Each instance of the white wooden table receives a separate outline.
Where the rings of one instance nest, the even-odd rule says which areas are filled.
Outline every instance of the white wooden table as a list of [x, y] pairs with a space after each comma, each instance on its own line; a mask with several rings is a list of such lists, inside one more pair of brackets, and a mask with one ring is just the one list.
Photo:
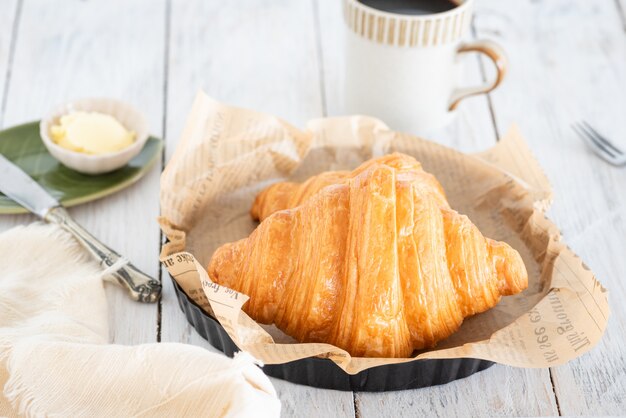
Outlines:
[[[603, 341], [590, 353], [566, 365], [549, 369], [518, 369], [498, 365], [466, 379], [440, 387], [388, 393], [356, 393], [314, 389], [272, 379], [282, 401], [284, 416], [325, 416], [352, 417], [442, 415], [626, 415], [626, 227], [626, 168], [612, 168], [591, 154], [575, 136], [569, 124], [583, 117], [626, 149], [626, 0], [478, 0], [472, 34], [501, 42], [509, 54], [511, 70], [503, 86], [489, 96], [463, 101], [457, 120], [434, 140], [470, 153], [491, 147], [512, 122], [518, 123], [554, 187], [555, 199], [549, 215], [561, 228], [567, 243], [585, 260], [608, 289], [613, 316]], [[130, 101], [146, 112], [153, 133], [166, 139], [164, 162], [171, 156], [195, 94], [200, 87], [221, 101], [276, 114], [299, 126], [310, 118], [338, 114], [341, 21], [339, 0], [192, 0], [116, 0], [104, 1], [0, 0], [0, 127], [37, 119], [55, 104], [83, 96], [113, 96]], [[134, 304], [118, 287], [108, 286], [112, 342], [124, 345], [168, 340], [210, 347], [185, 321], [174, 297], [172, 286], [158, 261], [161, 234], [155, 219], [159, 212], [158, 193], [161, 164], [137, 184], [113, 196], [70, 210], [74, 216], [97, 236], [132, 259], [141, 268], [164, 281], [163, 301], [153, 305]], [[467, 82], [478, 81], [490, 72], [487, 64], [472, 56], [466, 63]], [[0, 231], [35, 220], [31, 215], [0, 216]]]

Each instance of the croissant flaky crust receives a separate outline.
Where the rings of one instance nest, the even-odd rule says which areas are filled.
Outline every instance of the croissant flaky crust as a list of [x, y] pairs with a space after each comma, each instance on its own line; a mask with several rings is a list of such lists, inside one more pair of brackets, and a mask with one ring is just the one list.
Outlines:
[[416, 159], [405, 154], [394, 153], [376, 159], [372, 159], [364, 163], [353, 171], [328, 171], [312, 177], [303, 183], [285, 182], [280, 182], [270, 186], [257, 195], [250, 212], [253, 219], [262, 220], [277, 211], [296, 207], [328, 185], [340, 183], [348, 180], [376, 165], [385, 165], [395, 169], [398, 177], [404, 180], [418, 180], [421, 187], [428, 189], [436, 200], [438, 204], [444, 207], [449, 207], [442, 187], [433, 175], [424, 171], [421, 165]]
[[450, 209], [440, 184], [412, 158], [401, 154], [393, 154], [377, 160], [370, 160], [352, 172], [323, 173], [302, 184], [286, 183], [271, 186], [259, 195], [251, 213], [264, 220], [248, 238], [221, 246], [212, 257], [207, 271], [215, 282], [249, 295], [250, 299], [244, 309], [257, 322], [273, 324], [300, 342], [325, 342], [343, 348], [353, 356], [374, 357], [409, 357], [414, 350], [431, 347], [457, 330], [465, 317], [484, 311], [496, 305], [502, 296], [518, 293], [527, 287], [527, 273], [519, 253], [506, 244], [485, 238], [467, 217]]

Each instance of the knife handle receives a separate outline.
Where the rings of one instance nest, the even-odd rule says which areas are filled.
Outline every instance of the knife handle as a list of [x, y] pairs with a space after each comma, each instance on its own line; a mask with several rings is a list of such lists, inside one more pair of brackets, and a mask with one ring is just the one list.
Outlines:
[[[124, 258], [102, 243], [71, 218], [68, 212], [63, 207], [59, 206], [49, 210], [43, 218], [48, 222], [57, 224], [70, 233], [99, 261], [104, 268], [108, 268]], [[161, 284], [156, 280], [141, 271], [131, 264], [127, 263], [111, 274], [121, 286], [126, 288], [131, 298], [136, 301], [153, 303], [157, 301], [161, 292]]]

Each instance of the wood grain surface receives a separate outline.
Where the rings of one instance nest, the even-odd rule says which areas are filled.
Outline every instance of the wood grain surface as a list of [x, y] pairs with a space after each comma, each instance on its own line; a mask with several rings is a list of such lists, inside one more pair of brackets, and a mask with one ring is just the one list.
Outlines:
[[[144, 0], [129, 2], [92, 2], [24, 1], [21, 6], [6, 96], [6, 107], [3, 117], [4, 125], [9, 126], [37, 119], [56, 105], [75, 98], [94, 96], [110, 96], [129, 101], [145, 112], [153, 133], [159, 136], [163, 111], [164, 5], [163, 1]], [[130, 259], [140, 268], [152, 275], [158, 275], [159, 229], [154, 220], [158, 213], [158, 183], [159, 171], [157, 167], [138, 183], [121, 192], [96, 202], [70, 209], [71, 214], [92, 233]], [[116, 343], [131, 344], [156, 341], [157, 319], [157, 305], [132, 303], [121, 288], [107, 284], [111, 340]], [[0, 217], [1, 229], [33, 221], [34, 217], [27, 215]]]
[[17, 16], [19, 13], [18, 0], [0, 2], [0, 127], [4, 127], [3, 120], [3, 116], [6, 105], [6, 99], [5, 90], [10, 79], [10, 74], [9, 70], [11, 67], [10, 63], [14, 51], [13, 44], [15, 37], [15, 33], [17, 29], [16, 23], [18, 22]]
[[[554, 188], [554, 202], [548, 214], [562, 230], [565, 242], [586, 262], [609, 291], [609, 301], [613, 316], [609, 321], [607, 332], [598, 346], [588, 354], [567, 364], [550, 370], [562, 415], [618, 415], [626, 413], [626, 360], [621, 342], [626, 340], [625, 308], [626, 288], [623, 278], [626, 264], [626, 170], [613, 167], [592, 156], [570, 127], [573, 122], [585, 119], [626, 150], [626, 39], [615, 2], [580, 0], [562, 0], [546, 2], [511, 2], [505, 7], [497, 0], [480, 1], [476, 25], [478, 33], [494, 37], [509, 53], [512, 65], [511, 76], [508, 82], [492, 94], [494, 113], [498, 126], [507, 126], [516, 121]], [[536, 109], [520, 117], [519, 108]]]
[[[390, 417], [405, 416], [454, 416], [625, 415], [626, 358], [622, 342], [626, 341], [626, 286], [621, 278], [626, 270], [626, 169], [612, 168], [591, 154], [571, 130], [570, 124], [583, 118], [626, 149], [626, 0], [520, 0], [516, 1], [478, 0], [470, 40], [487, 38], [503, 44], [510, 61], [510, 71], [503, 85], [490, 95], [463, 100], [453, 123], [430, 138], [469, 153], [492, 146], [512, 122], [518, 124], [553, 185], [555, 196], [549, 215], [563, 231], [565, 241], [580, 255], [609, 290], [612, 315], [606, 335], [595, 350], [566, 365], [550, 369], [519, 369], [498, 365], [463, 380], [432, 388], [384, 393], [357, 393], [315, 389], [272, 379], [281, 399], [284, 416]], [[224, 102], [274, 114], [298, 126], [315, 117], [341, 115], [342, 86], [342, 20], [339, 0], [252, 0], [241, 3], [212, 0], [133, 0], [129, 1], [5, 0], [0, 1], [0, 127], [5, 127], [39, 118], [57, 103], [86, 96], [109, 96], [128, 100], [146, 113], [153, 134], [166, 138], [164, 161], [171, 157], [194, 97], [199, 88]], [[156, 305], [132, 303], [120, 288], [107, 284], [110, 312], [111, 343], [132, 344], [160, 341], [183, 342], [215, 350], [190, 327], [180, 311], [168, 276], [158, 263], [161, 235], [155, 220], [158, 214], [159, 165], [137, 184], [113, 196], [71, 209], [72, 215], [97, 236], [131, 259], [139, 267], [164, 281], [163, 299]], [[489, 61], [469, 54], [464, 61], [463, 85], [476, 84], [493, 76]], [[35, 220], [31, 215], [0, 216], [0, 231]]]

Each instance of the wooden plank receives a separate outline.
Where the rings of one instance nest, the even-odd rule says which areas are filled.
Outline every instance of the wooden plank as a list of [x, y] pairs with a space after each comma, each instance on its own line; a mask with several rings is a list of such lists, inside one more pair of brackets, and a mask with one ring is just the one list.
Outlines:
[[[169, 51], [169, 68], [167, 106], [167, 157], [172, 155], [195, 94], [201, 88], [220, 101], [277, 115], [297, 126], [302, 126], [308, 119], [321, 116], [322, 109], [319, 76], [317, 66], [313, 11], [310, 2], [276, 1], [251, 1], [246, 3], [246, 8], [232, 2], [198, 0], [172, 3]], [[281, 400], [284, 416], [354, 416], [352, 393], [315, 389], [272, 378]], [[179, 308], [171, 285], [167, 283], [162, 305], [161, 340], [190, 343], [207, 347], [208, 345], [187, 323]], [[164, 281], [169, 281], [164, 270]]]
[[332, 390], [314, 388], [295, 384], [282, 380], [274, 378], [270, 378], [277, 392], [282, 404], [282, 408], [281, 415], [285, 417], [295, 417], [312, 418], [325, 417], [349, 418], [356, 417], [353, 400], [353, 392], [344, 392]]
[[199, 89], [203, 89], [212, 97], [226, 103], [269, 113], [280, 117], [297, 126], [302, 126], [308, 120], [321, 115], [321, 98], [317, 68], [315, 36], [311, 4], [303, 2], [295, 5], [288, 1], [254, 0], [244, 6], [215, 1], [174, 2], [172, 6], [172, 25], [170, 41], [170, 76], [168, 84], [168, 116], [167, 121], [168, 157], [172, 153], [195, 95]]
[[547, 370], [537, 372], [533, 370], [522, 370], [500, 365], [496, 365], [488, 369], [464, 379], [441, 386], [423, 389], [382, 393], [357, 393], [355, 398], [358, 415], [363, 418], [372, 417], [431, 416], [461, 417], [474, 416], [523, 416], [556, 415], [557, 411]]
[[618, 11], [621, 15], [623, 27], [626, 32], [626, 0], [616, 0], [617, 8], [618, 6]]
[[[501, 415], [510, 414], [518, 415], [557, 414], [556, 406], [548, 372], [540, 370], [524, 370], [495, 365], [490, 369], [460, 381], [437, 387], [386, 393], [359, 393], [355, 395], [356, 409], [360, 417], [390, 416], [432, 416], [436, 415], [459, 416]], [[430, 139], [466, 152], [473, 152], [486, 149], [495, 144], [497, 132], [495, 131], [487, 96], [479, 96], [461, 102], [456, 119], [447, 127], [441, 129]], [[319, 17], [326, 88], [325, 93], [329, 115], [341, 113], [341, 63], [342, 55], [341, 44], [336, 41], [343, 37], [340, 2], [329, 0], [319, 0]], [[485, 76], [477, 56], [463, 57], [465, 65], [461, 85], [472, 85], [481, 83]]]
[[0, 2], [0, 127], [3, 127], [3, 113], [5, 101], [5, 89], [11, 74], [8, 73], [9, 63], [12, 57], [13, 47], [15, 42], [14, 35], [19, 22], [18, 13], [18, 0]]
[[[160, 134], [163, 116], [164, 1], [138, 0], [127, 2], [73, 2], [24, 0], [13, 62], [4, 122], [8, 126], [36, 119], [58, 104], [71, 99], [90, 96], [111, 96], [129, 101], [146, 113], [152, 132]], [[160, 170], [157, 166], [140, 182], [119, 193], [96, 202], [71, 209], [72, 215], [91, 232], [133, 261], [139, 267], [155, 277], [158, 273], [159, 230], [155, 221], [158, 211], [158, 183]], [[111, 342], [126, 344], [150, 342], [156, 340], [157, 304], [145, 305], [131, 301], [122, 289], [108, 284]], [[33, 216], [11, 216], [0, 218], [0, 229], [33, 221]]]
[[626, 307], [622, 302], [626, 297], [623, 274], [626, 269], [626, 218], [626, 170], [611, 167], [590, 153], [569, 126], [574, 122], [583, 118], [624, 148], [626, 144], [624, 115], [626, 111], [626, 39], [614, 2], [575, 0], [501, 2], [497, 0], [477, 2], [481, 18], [476, 22], [479, 35], [497, 35], [510, 55], [512, 65], [510, 81], [492, 95], [498, 127], [517, 122], [554, 187], [554, 203], [549, 215], [562, 230], [565, 242], [590, 266], [604, 286], [610, 290], [609, 298], [613, 313], [603, 340], [588, 354], [563, 366], [551, 369], [561, 414], [566, 415], [622, 415], [626, 409], [626, 357], [622, 342], [626, 340]]

